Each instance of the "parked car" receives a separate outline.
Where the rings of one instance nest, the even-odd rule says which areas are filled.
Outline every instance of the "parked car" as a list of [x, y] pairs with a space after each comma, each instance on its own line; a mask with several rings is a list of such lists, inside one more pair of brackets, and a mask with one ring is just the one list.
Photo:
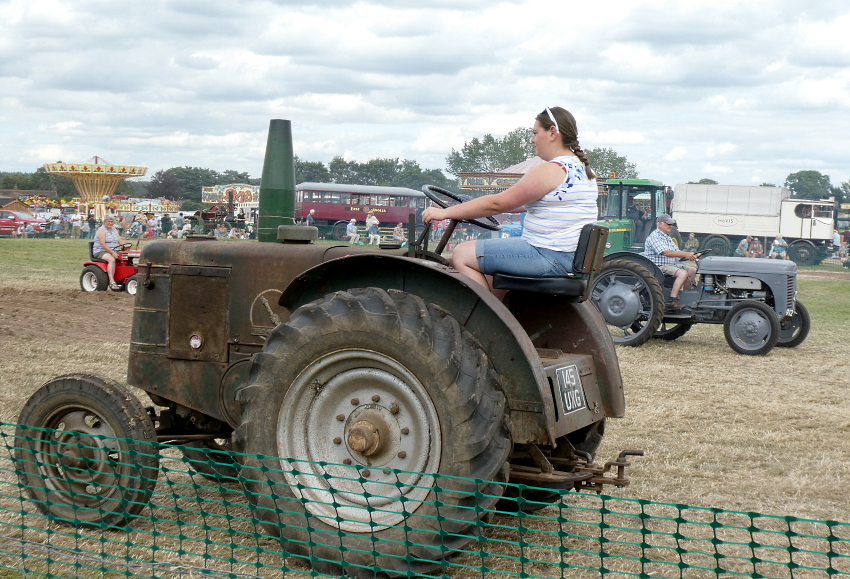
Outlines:
[[12, 236], [14, 231], [19, 227], [21, 223], [31, 223], [34, 229], [36, 235], [41, 235], [42, 231], [46, 228], [46, 222], [27, 213], [22, 211], [0, 210], [0, 236]]

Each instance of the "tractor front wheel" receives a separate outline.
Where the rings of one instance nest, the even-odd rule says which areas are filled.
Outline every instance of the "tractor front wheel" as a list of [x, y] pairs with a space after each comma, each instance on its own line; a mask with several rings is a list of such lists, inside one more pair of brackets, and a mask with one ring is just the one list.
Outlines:
[[98, 376], [75, 374], [54, 378], [37, 390], [25, 405], [18, 419], [16, 434], [15, 462], [21, 485], [31, 497], [40, 512], [68, 523], [113, 526], [123, 525], [145, 507], [156, 484], [159, 465], [155, 447], [156, 435], [151, 418], [133, 394], [116, 382]]
[[778, 347], [795, 347], [801, 344], [807, 338], [811, 325], [810, 317], [806, 307], [800, 301], [796, 301], [794, 313], [790, 316], [783, 319], [780, 323], [780, 335], [777, 344]]
[[[358, 577], [375, 577], [375, 565], [390, 574], [417, 575], [440, 570], [440, 561], [459, 551], [480, 533], [479, 521], [488, 516], [503, 492], [511, 443], [505, 411], [506, 400], [487, 355], [451, 315], [416, 296], [399, 291], [364, 288], [335, 293], [296, 309], [288, 322], [277, 327], [252, 362], [248, 383], [236, 392], [242, 407], [241, 423], [233, 434], [237, 451], [246, 454], [241, 474], [264, 530], [280, 538], [286, 552], [309, 559], [317, 572]], [[496, 482], [475, 485], [473, 478]]]
[[137, 294], [139, 285], [138, 274], [134, 274], [127, 279], [124, 286], [126, 292], [130, 295], [134, 296]]
[[774, 310], [762, 302], [750, 301], [744, 301], [733, 306], [726, 316], [724, 323], [724, 332], [727, 342], [731, 348], [740, 354], [749, 355], [762, 355], [771, 351], [777, 343], [780, 335], [780, 326], [778, 318]]

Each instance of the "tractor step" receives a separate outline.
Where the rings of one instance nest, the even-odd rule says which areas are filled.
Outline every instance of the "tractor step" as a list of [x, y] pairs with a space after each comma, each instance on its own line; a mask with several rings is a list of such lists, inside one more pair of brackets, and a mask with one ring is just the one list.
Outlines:
[[[616, 460], [607, 462], [603, 465], [595, 464], [589, 455], [580, 451], [575, 451], [574, 458], [567, 459], [563, 458], [546, 457], [542, 467], [535, 467], [512, 464], [510, 470], [510, 482], [555, 489], [573, 489], [579, 491], [593, 491], [600, 494], [605, 484], [617, 487], [624, 487], [630, 485], [630, 479], [625, 474], [626, 467], [631, 466], [628, 456], [644, 456], [644, 450], [623, 450]], [[555, 470], [555, 467], [559, 467], [570, 470]], [[616, 474], [612, 471], [616, 466]]]

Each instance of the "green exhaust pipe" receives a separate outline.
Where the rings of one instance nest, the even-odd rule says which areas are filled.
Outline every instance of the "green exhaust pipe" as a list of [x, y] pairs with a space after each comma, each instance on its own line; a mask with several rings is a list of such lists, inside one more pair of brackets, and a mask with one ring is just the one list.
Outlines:
[[259, 197], [258, 241], [263, 242], [278, 242], [278, 226], [283, 225], [295, 225], [295, 174], [291, 124], [290, 120], [272, 119], [270, 123]]

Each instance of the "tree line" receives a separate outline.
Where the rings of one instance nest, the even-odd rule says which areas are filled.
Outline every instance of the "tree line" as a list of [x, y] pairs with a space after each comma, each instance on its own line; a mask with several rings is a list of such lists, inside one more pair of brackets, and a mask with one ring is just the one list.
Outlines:
[[[375, 158], [365, 162], [349, 161], [338, 155], [327, 163], [294, 158], [296, 183], [312, 182], [405, 187], [418, 190], [425, 184], [431, 184], [459, 193], [456, 177], [461, 173], [479, 173], [496, 172], [532, 158], [535, 153], [531, 141], [532, 129], [519, 126], [501, 138], [489, 134], [466, 141], [459, 151], [453, 148], [445, 160], [447, 169], [422, 169], [417, 161], [397, 158]], [[149, 180], [122, 181], [116, 194], [134, 197], [184, 200], [185, 209], [200, 208], [201, 187], [234, 183], [260, 184], [260, 178], [252, 178], [248, 173], [229, 169], [221, 172], [207, 168], [183, 166], [156, 171]], [[821, 199], [832, 196], [841, 201], [850, 201], [850, 180], [833, 187], [828, 176], [813, 170], [802, 170], [788, 175], [784, 183], [798, 198]], [[0, 173], [0, 189], [8, 189], [53, 191], [58, 199], [77, 196], [72, 183], [67, 177], [47, 173], [42, 166], [31, 173]], [[592, 148], [584, 151], [591, 165], [599, 177], [614, 175], [619, 178], [634, 179], [639, 177], [636, 165], [610, 148]], [[714, 179], [704, 178], [690, 183], [718, 184]], [[776, 186], [763, 182], [762, 186]]]

